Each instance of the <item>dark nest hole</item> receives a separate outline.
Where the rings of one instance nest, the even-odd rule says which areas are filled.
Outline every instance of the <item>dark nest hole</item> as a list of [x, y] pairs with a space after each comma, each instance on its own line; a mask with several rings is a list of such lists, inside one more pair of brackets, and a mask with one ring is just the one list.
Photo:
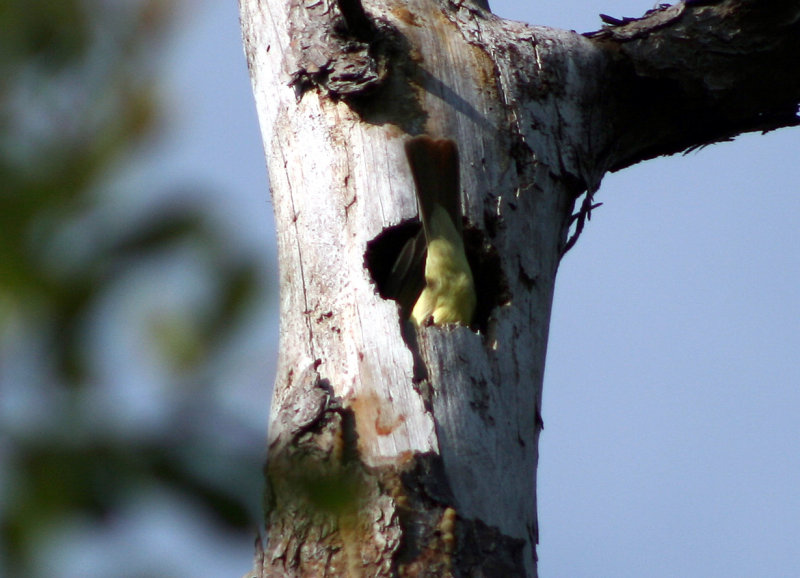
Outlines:
[[[424, 287], [424, 244], [419, 219], [414, 219], [386, 229], [374, 239], [368, 243], [365, 255], [365, 265], [369, 271], [381, 297], [397, 301], [400, 306], [402, 320], [407, 320], [416, 301]], [[465, 223], [463, 232], [466, 253], [473, 275], [477, 298], [477, 306], [470, 328], [486, 335], [490, 313], [494, 308], [511, 300], [506, 279], [501, 269], [499, 257], [495, 248], [490, 244], [482, 231]], [[406, 277], [411, 280], [401, 287], [394, 283], [392, 272], [406, 244], [415, 240], [422, 245]]]

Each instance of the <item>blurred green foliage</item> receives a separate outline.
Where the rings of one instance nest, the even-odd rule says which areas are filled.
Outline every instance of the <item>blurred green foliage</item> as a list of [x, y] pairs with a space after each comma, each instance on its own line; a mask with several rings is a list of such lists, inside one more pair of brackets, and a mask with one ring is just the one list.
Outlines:
[[[0, 451], [0, 575], [35, 576], [37, 554], [46, 529], [72, 516], [88, 517], [101, 526], [138, 487], [157, 484], [204, 506], [222, 528], [253, 534], [256, 495], [247, 495], [260, 474], [258, 446], [233, 448], [219, 444], [220, 431], [209, 432], [211, 423], [229, 422], [233, 432], [247, 427], [215, 412], [213, 397], [204, 394], [210, 366], [231, 341], [263, 290], [255, 265], [223, 242], [201, 206], [177, 203], [123, 222], [108, 220], [109, 186], [132, 156], [155, 139], [160, 118], [155, 62], [175, 10], [167, 0], [128, 2], [93, 0], [3, 0], [0, 4], [0, 279]], [[138, 275], [151, 275], [142, 263], [157, 262], [187, 246], [205, 271], [211, 297], [200, 305], [180, 308], [147, 320], [148, 342], [159, 351], [166, 371], [185, 392], [180, 407], [172, 409], [166, 425], [133, 434], [97, 426], [103, 419], [91, 419], [99, 384], [98, 352], [92, 350], [88, 327], [109, 293]], [[35, 419], [16, 419], [9, 400], [19, 396], [19, 388], [30, 388], [26, 395], [41, 396], [45, 415]], [[122, 327], [104, 330], [110, 336], [130, 329]]]

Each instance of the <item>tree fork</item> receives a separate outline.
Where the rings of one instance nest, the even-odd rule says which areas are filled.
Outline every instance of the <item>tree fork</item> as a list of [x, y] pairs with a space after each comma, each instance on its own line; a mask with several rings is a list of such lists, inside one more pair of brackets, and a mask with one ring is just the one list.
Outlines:
[[[797, 2], [781, 2], [779, 11], [753, 0], [706, 0], [659, 8], [640, 19], [605, 19], [612, 25], [591, 36], [497, 19], [482, 0], [240, 0], [244, 39], [268, 162], [277, 231], [280, 274], [281, 345], [269, 432], [267, 542], [257, 562], [257, 576], [536, 575], [536, 477], [542, 382], [555, 275], [572, 227], [582, 228], [596, 204], [588, 198], [573, 218], [577, 198], [596, 191], [604, 174], [645, 159], [725, 139], [746, 130], [765, 130], [795, 124], [800, 91], [800, 17]], [[459, 326], [408, 328], [397, 303], [381, 296], [381, 271], [398, 241], [418, 225], [412, 178], [403, 153], [403, 139], [419, 133], [458, 142], [466, 247], [479, 295], [476, 330]]]

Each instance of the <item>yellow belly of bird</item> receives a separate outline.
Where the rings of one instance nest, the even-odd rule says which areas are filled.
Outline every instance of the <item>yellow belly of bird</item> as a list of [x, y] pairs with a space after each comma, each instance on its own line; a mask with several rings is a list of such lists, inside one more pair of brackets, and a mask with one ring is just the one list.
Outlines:
[[412, 310], [412, 320], [418, 325], [423, 325], [430, 316], [436, 326], [451, 323], [470, 325], [476, 304], [473, 278], [461, 243], [453, 243], [445, 239], [434, 239], [429, 244], [425, 267], [426, 286]]

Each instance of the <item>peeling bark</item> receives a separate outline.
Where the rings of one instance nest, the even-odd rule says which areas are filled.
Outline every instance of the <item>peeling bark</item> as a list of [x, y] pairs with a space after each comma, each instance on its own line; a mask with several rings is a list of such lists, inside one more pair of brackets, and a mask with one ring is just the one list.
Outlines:
[[[798, 2], [783, 2], [769, 10], [754, 0], [696, 1], [652, 11], [642, 19], [605, 19], [609, 26], [588, 36], [497, 19], [481, 1], [421, 0], [240, 0], [244, 37], [267, 155], [278, 236], [281, 297], [281, 349], [270, 422], [266, 527], [268, 536], [257, 557], [255, 576], [535, 576], [538, 532], [535, 502], [542, 382], [555, 275], [563, 252], [575, 241], [594, 205], [591, 198], [605, 173], [645, 159], [728, 138], [745, 130], [767, 130], [798, 123]], [[480, 302], [473, 327], [412, 327], [384, 291], [386, 275], [401, 244], [418, 229], [412, 179], [401, 145], [408, 134], [453, 138], [459, 147], [466, 246]], [[575, 203], [586, 192], [577, 214]]]

